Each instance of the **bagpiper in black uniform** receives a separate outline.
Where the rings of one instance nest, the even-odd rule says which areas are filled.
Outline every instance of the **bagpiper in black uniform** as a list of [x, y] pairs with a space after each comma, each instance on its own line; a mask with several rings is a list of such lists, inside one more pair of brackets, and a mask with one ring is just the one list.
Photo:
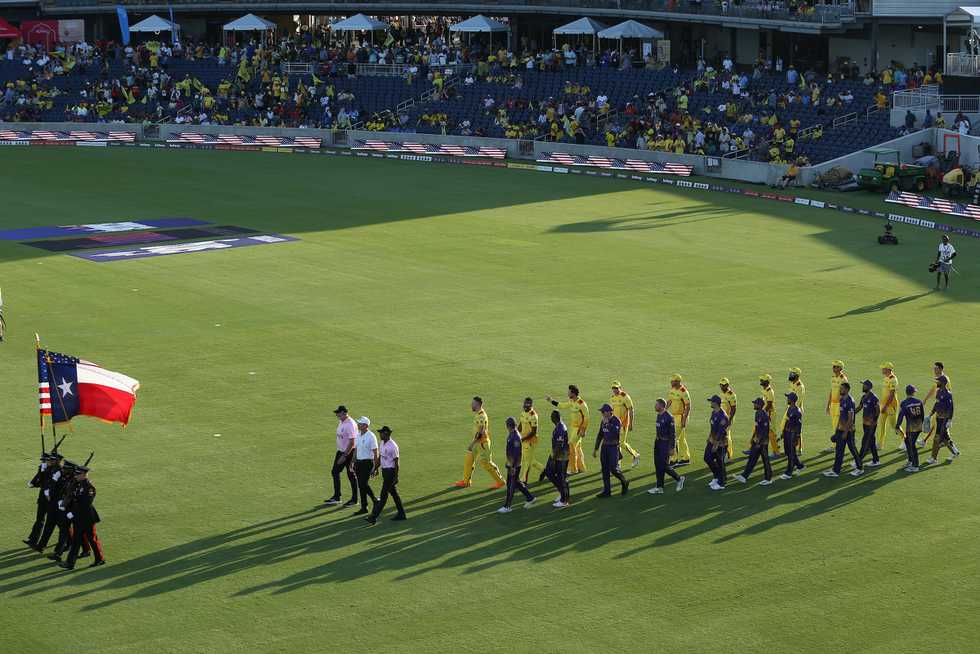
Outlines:
[[101, 544], [97, 536], [96, 526], [100, 519], [99, 515], [94, 506], [94, 501], [96, 494], [96, 487], [86, 478], [90, 468], [83, 466], [76, 466], [76, 482], [66, 505], [67, 511], [66, 515], [71, 520], [73, 531], [72, 541], [67, 561], [58, 565], [67, 570], [73, 570], [81, 548], [86, 541], [91, 547], [94, 553], [95, 559], [90, 567], [95, 567], [105, 564], [105, 560]]
[[37, 551], [43, 551], [37, 544], [42, 534], [48, 512], [49, 499], [51, 494], [50, 486], [53, 462], [51, 454], [44, 452], [41, 456], [37, 471], [33, 478], [28, 483], [29, 488], [38, 488], [36, 512], [36, 517], [29, 535], [23, 542], [31, 548]]

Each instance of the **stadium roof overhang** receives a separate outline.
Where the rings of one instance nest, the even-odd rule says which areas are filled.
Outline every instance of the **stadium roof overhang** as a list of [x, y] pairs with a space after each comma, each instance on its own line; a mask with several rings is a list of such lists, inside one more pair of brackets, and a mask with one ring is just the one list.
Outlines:
[[[428, 15], [437, 14], [460, 15], [477, 15], [488, 11], [496, 16], [542, 14], [580, 16], [584, 13], [607, 18], [624, 20], [630, 18], [663, 21], [719, 25], [740, 29], [770, 29], [812, 34], [838, 33], [856, 24], [853, 19], [822, 22], [775, 20], [764, 20], [726, 15], [567, 6], [558, 3], [545, 7], [538, 4], [507, 4], [507, 0], [496, 3], [439, 2], [435, 3], [418, 0], [411, 2], [342, 2], [313, 0], [306, 2], [265, 2], [257, 0], [252, 2], [232, 2], [216, 4], [203, 1], [196, 5], [192, 1], [181, 3], [176, 10], [181, 13], [232, 12], [261, 12], [267, 14], [290, 14], [301, 13], [324, 14], [352, 14], [363, 12], [373, 15]], [[62, 15], [75, 14], [116, 13], [115, 5], [88, 0], [89, 4], [83, 4], [86, 0], [75, 0], [71, 6], [41, 5], [44, 13]], [[130, 7], [142, 13], [166, 12], [173, 6], [166, 3], [150, 1]]]

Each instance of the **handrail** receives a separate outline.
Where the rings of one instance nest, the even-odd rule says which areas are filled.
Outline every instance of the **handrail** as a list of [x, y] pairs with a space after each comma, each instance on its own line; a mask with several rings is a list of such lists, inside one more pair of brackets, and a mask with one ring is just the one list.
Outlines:
[[298, 74], [301, 75], [310, 75], [314, 73], [314, 64], [310, 62], [282, 62], [280, 65], [280, 71], [285, 74], [290, 75]]
[[951, 75], [980, 76], [980, 55], [977, 55], [965, 52], [948, 53], [946, 59], [945, 74]]

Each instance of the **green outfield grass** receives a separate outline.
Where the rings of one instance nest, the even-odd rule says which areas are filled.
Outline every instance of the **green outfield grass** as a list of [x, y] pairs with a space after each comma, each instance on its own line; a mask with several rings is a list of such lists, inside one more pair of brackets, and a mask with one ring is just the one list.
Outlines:
[[[589, 652], [614, 651], [973, 652], [980, 617], [977, 414], [980, 242], [960, 238], [952, 289], [936, 293], [927, 268], [939, 233], [899, 225], [900, 247], [878, 247], [879, 219], [732, 196], [590, 177], [357, 159], [192, 151], [4, 148], [0, 153], [1, 228], [183, 216], [297, 236], [295, 243], [100, 264], [0, 241], [0, 275], [10, 338], [0, 346], [0, 651], [18, 654], [67, 647], [87, 652]], [[531, 394], [544, 414], [545, 398], [576, 382], [596, 415], [613, 379], [621, 380], [638, 404], [636, 444], [644, 455], [629, 496], [599, 503], [597, 463], [572, 483], [574, 507], [555, 512], [551, 487], [537, 487], [545, 501], [530, 511], [496, 515], [503, 496], [479, 468], [471, 490], [447, 489], [461, 475], [473, 394], [485, 397], [501, 465], [504, 420]], [[33, 332], [50, 348], [88, 358], [143, 382], [134, 418], [127, 430], [80, 418], [62, 450], [74, 459], [95, 451], [93, 474], [109, 566], [64, 574], [20, 545], [33, 518], [35, 492], [27, 489], [39, 446]], [[703, 449], [709, 396], [721, 374], [730, 377], [741, 401], [735, 436], [740, 451], [749, 437], [747, 411], [761, 372], [773, 373], [781, 408], [787, 367], [801, 366], [809, 393], [807, 473], [796, 480], [710, 493], [705, 465], [696, 459], [683, 493], [651, 497], [653, 398], [665, 393], [670, 373], [683, 373], [694, 398], [689, 437], [694, 451]], [[830, 433], [822, 407], [834, 358], [845, 358], [851, 380], [880, 380], [879, 361], [894, 360], [901, 384], [929, 385], [932, 360], [944, 360], [954, 382], [961, 459], [907, 476], [892, 441], [883, 466], [860, 478], [824, 479], [829, 457], [816, 454]], [[402, 490], [410, 520], [369, 528], [348, 510], [324, 509], [338, 402], [393, 428], [402, 452]], [[844, 201], [887, 210], [877, 198], [850, 194]]]

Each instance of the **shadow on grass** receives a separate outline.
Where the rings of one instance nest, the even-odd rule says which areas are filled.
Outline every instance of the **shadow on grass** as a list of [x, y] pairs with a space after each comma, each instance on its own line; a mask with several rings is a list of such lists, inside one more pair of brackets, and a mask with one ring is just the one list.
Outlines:
[[[830, 464], [829, 453], [807, 458], [807, 474], [766, 487], [731, 483], [724, 493], [711, 493], [704, 488], [711, 476], [704, 467], [687, 470], [683, 497], [676, 497], [671, 484], [661, 497], [645, 493], [654, 479], [650, 470], [629, 471], [631, 494], [598, 501], [591, 496], [600, 489], [596, 470], [572, 478], [573, 507], [559, 511], [548, 506], [555, 491], [549, 482], [532, 485], [539, 506], [502, 516], [494, 513], [502, 499], [502, 490], [440, 490], [408, 503], [409, 521], [397, 523], [386, 520], [392, 510], [373, 528], [349, 510], [317, 507], [165, 549], [94, 570], [66, 575], [57, 573], [0, 584], [0, 593], [22, 589], [21, 597], [56, 590], [56, 603], [91, 598], [83, 610], [94, 610], [127, 601], [151, 597], [297, 559], [320, 558], [324, 562], [277, 579], [241, 587], [234, 596], [287, 593], [307, 586], [350, 582], [381, 573], [393, 573], [394, 581], [407, 581], [436, 570], [457, 569], [463, 574], [472, 574], [512, 562], [533, 563], [550, 560], [567, 552], [594, 552], [599, 554], [617, 541], [641, 541], [636, 546], [614, 556], [621, 559], [716, 532], [717, 544], [814, 517], [867, 498], [886, 484], [903, 479], [904, 473], [884, 467], [871, 470], [862, 478], [825, 479], [818, 472]], [[897, 466], [905, 456], [893, 451], [882, 458], [884, 466]], [[730, 472], [741, 471], [741, 459], [731, 463]], [[774, 474], [779, 476], [784, 461], [774, 461]], [[763, 519], [741, 528], [742, 524], [761, 515]], [[762, 479], [758, 469], [752, 482]]]
[[613, 231], [631, 231], [656, 229], [717, 219], [726, 216], [734, 215], [735, 211], [722, 207], [713, 208], [693, 207], [659, 214], [644, 212], [593, 220], [572, 222], [553, 227], [549, 232], [556, 233], [587, 233]]
[[[214, 222], [290, 234], [332, 231], [475, 211], [522, 207], [520, 211], [535, 211], [534, 203], [590, 197], [626, 191], [649, 193], [651, 210], [621, 215], [613, 196], [607, 201], [610, 217], [574, 222], [574, 208], [568, 208], [569, 221], [552, 229], [551, 233], [586, 233], [647, 230], [748, 213], [805, 223], [817, 229], [811, 236], [849, 255], [921, 284], [933, 285], [923, 266], [911, 264], [909, 252], [918, 247], [932, 261], [939, 234], [899, 224], [903, 248], [883, 247], [875, 242], [883, 222], [879, 219], [725, 193], [690, 190], [625, 180], [611, 180], [575, 175], [551, 175], [473, 166], [428, 166], [370, 158], [338, 157], [270, 157], [254, 153], [117, 148], [110, 153], [82, 148], [58, 149], [18, 148], [13, 174], [0, 178], [0, 191], [9, 201], [2, 228], [144, 219], [169, 215], [184, 215]], [[46, 257], [52, 254], [12, 242], [0, 242], [0, 261]], [[955, 282], [947, 295], [954, 301], [980, 301], [980, 285]], [[969, 255], [973, 239], [957, 240], [965, 281], [980, 268]], [[665, 194], [698, 205], [662, 213], [655, 210]], [[902, 210], [956, 226], [976, 226], [972, 221]], [[106, 179], [126, 179], [126, 185], [112, 193], [101, 192]], [[869, 196], [852, 202], [888, 211], [890, 206]], [[722, 238], [740, 228], [735, 222], [719, 222], [718, 235]], [[838, 194], [807, 193], [831, 202], [842, 202]], [[830, 266], [818, 272], [838, 271], [845, 266]], [[59, 175], [59, 184], [50, 184], [51, 174]]]
[[919, 294], [892, 298], [875, 303], [852, 309], [844, 313], [828, 317], [832, 320], [843, 318], [850, 316], [881, 312], [891, 307], [910, 302], [926, 297], [937, 291], [930, 290]]

